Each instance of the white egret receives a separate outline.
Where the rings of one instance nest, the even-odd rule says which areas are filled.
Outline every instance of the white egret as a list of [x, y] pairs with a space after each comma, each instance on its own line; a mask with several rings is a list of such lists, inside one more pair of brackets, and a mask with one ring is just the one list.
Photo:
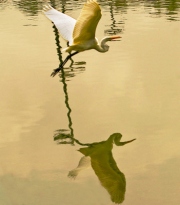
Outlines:
[[134, 141], [135, 139], [123, 142], [120, 141], [122, 137], [123, 136], [119, 133], [114, 133], [105, 141], [89, 144], [86, 145], [89, 147], [81, 148], [77, 151], [80, 151], [84, 156], [81, 158], [77, 167], [69, 172], [68, 176], [75, 179], [81, 170], [88, 168], [91, 165], [101, 184], [108, 192], [111, 197], [112, 202], [119, 204], [123, 202], [124, 200], [126, 188], [126, 181], [125, 176], [119, 169], [114, 159], [112, 154], [113, 144], [115, 144], [118, 146], [122, 146], [126, 144]]
[[[109, 46], [105, 43], [108, 41], [111, 41], [115, 39], [122, 38], [118, 35], [104, 37], [99, 43], [95, 35], [97, 25], [101, 17], [101, 10], [98, 4], [95, 0], [87, 0], [82, 9], [79, 17], [78, 17], [77, 21], [71, 17], [65, 14], [60, 12], [53, 8], [49, 5], [45, 5], [43, 10], [46, 17], [50, 19], [54, 24], [58, 30], [60, 34], [69, 44], [69, 46], [63, 50], [69, 53], [70, 53], [67, 57], [59, 67], [59, 68], [55, 69], [51, 75], [52, 76], [54, 77], [63, 67], [70, 58], [80, 52], [82, 52], [86, 50], [94, 49], [100, 52], [106, 52], [109, 50]], [[71, 54], [72, 51], [76, 51], [72, 53]]]

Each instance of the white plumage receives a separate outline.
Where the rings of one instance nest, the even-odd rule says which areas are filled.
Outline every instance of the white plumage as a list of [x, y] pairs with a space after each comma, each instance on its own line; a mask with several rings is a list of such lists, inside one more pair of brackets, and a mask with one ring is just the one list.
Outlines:
[[73, 37], [72, 39], [73, 33], [73, 32], [76, 22], [76, 20], [69, 16], [65, 14], [60, 12], [53, 8], [49, 5], [45, 5], [47, 6], [44, 6], [44, 12], [46, 16], [47, 17], [54, 23], [58, 30], [60, 34], [65, 40], [69, 42], [70, 46], [73, 42]]

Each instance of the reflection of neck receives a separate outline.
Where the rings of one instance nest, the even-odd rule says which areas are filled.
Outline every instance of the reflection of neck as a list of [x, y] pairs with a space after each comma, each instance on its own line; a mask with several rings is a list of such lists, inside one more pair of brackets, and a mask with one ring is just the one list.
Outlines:
[[123, 136], [119, 133], [115, 133], [111, 135], [108, 139], [108, 141], [110, 141], [112, 143], [116, 144], [118, 146], [122, 146], [135, 140], [137, 139], [135, 139], [123, 142], [120, 142], [120, 141], [122, 137]]

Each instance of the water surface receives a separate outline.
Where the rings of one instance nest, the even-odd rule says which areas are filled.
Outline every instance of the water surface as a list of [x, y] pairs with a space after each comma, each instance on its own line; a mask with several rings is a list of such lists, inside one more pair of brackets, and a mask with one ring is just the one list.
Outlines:
[[[0, 135], [0, 204], [5, 205], [20, 204], [29, 205], [54, 205], [59, 204], [68, 205], [72, 204], [95, 205], [108, 205], [113, 204], [107, 191], [101, 184], [92, 167], [82, 170], [74, 180], [67, 177], [69, 171], [75, 168], [83, 155], [76, 150], [83, 147], [70, 138], [59, 140], [58, 135], [72, 136], [83, 144], [90, 144], [107, 140], [110, 135], [117, 132], [123, 135], [122, 141], [126, 141], [136, 138], [134, 142], [122, 147], [114, 146], [112, 151], [113, 157], [119, 169], [124, 175], [126, 179], [125, 205], [131, 204], [180, 205], [179, 190], [179, 184], [180, 178], [179, 171], [180, 117], [180, 70], [180, 2], [175, 0], [147, 1], [98, 1], [102, 9], [102, 15], [96, 34], [99, 39], [105, 35], [117, 34], [122, 36], [121, 41], [109, 42], [110, 48], [109, 52], [102, 54], [93, 50], [82, 53], [73, 58], [74, 63], [67, 63], [62, 73], [54, 78], [50, 77], [52, 70], [58, 67], [61, 60], [67, 56], [64, 52], [61, 56], [60, 48], [67, 45], [59, 36], [53, 25], [42, 13], [43, 1], [12, 1], [0, 1], [0, 37], [1, 41], [0, 52], [1, 77], [0, 84]], [[71, 16], [77, 18], [85, 1], [51, 1], [51, 5]], [[63, 142], [67, 144], [57, 144]]]

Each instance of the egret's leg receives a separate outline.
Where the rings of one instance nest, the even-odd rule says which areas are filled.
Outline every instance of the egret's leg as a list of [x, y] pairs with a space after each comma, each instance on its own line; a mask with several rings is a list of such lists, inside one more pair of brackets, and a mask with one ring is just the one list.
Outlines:
[[57, 69], [53, 69], [55, 70], [51, 73], [51, 75], [53, 78], [64, 66], [71, 57], [79, 53], [78, 51], [75, 52], [67, 56], [66, 58], [60, 65]]

